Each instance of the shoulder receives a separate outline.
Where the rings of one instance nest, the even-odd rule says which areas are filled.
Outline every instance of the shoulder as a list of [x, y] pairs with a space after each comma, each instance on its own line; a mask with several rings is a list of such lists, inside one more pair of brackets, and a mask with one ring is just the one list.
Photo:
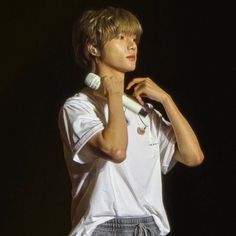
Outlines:
[[81, 111], [90, 113], [100, 109], [101, 105], [102, 105], [90, 91], [85, 88], [79, 92], [68, 98], [66, 100], [62, 106], [61, 109], [62, 111], [73, 112], [77, 111], [77, 112]]
[[89, 95], [87, 91], [85, 90], [81, 90], [81, 91], [68, 98], [67, 98], [62, 107], [65, 108], [73, 106], [77, 107], [82, 106], [89, 106], [96, 105], [93, 102], [92, 95]]
[[60, 110], [58, 118], [60, 123], [71, 122], [69, 123], [80, 122], [89, 122], [101, 120], [102, 122], [105, 118], [104, 117], [104, 104], [95, 96], [89, 91], [85, 89], [84, 89], [70, 97], [65, 101]]

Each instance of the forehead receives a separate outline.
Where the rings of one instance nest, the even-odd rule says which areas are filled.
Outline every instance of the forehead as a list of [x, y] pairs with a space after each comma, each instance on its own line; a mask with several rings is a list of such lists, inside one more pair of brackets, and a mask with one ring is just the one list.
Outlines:
[[126, 20], [124, 19], [116, 19], [116, 21], [113, 21], [111, 27], [108, 27], [108, 29], [106, 33], [104, 35], [106, 39], [105, 41], [108, 41], [115, 38], [120, 34], [124, 34], [126, 36], [136, 37], [138, 43], [142, 32], [142, 30], [141, 25], [136, 21], [133, 19]]
[[140, 34], [141, 30], [140, 24], [136, 21], [135, 21], [132, 19], [128, 19], [124, 20], [125, 19], [118, 21], [117, 28], [117, 33], [122, 33], [128, 35], [136, 35]]

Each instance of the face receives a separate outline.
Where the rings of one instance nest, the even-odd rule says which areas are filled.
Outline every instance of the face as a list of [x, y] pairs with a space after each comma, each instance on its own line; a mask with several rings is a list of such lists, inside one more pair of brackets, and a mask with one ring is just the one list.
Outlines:
[[118, 72], [124, 73], [132, 71], [136, 68], [137, 52], [136, 36], [130, 36], [123, 34], [119, 34], [117, 37], [109, 41], [105, 44], [100, 56], [97, 61], [98, 62], [98, 66], [103, 69], [114, 70]]

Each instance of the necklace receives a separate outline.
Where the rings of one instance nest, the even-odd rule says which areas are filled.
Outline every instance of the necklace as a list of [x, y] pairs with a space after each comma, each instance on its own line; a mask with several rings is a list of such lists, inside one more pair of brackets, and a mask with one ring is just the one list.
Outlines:
[[145, 127], [137, 127], [137, 133], [140, 135], [144, 135], [145, 134], [145, 130], [148, 126], [148, 124], [147, 126], [141, 118], [139, 114], [138, 116], [139, 118], [144, 126]]

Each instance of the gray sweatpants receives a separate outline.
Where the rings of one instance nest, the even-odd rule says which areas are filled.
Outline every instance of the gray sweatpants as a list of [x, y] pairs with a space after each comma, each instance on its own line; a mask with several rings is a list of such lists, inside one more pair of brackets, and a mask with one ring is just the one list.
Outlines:
[[136, 218], [115, 218], [97, 226], [95, 230], [92, 235], [93, 236], [159, 236], [160, 234], [159, 228], [157, 226], [152, 216], [148, 216], [150, 217]]

